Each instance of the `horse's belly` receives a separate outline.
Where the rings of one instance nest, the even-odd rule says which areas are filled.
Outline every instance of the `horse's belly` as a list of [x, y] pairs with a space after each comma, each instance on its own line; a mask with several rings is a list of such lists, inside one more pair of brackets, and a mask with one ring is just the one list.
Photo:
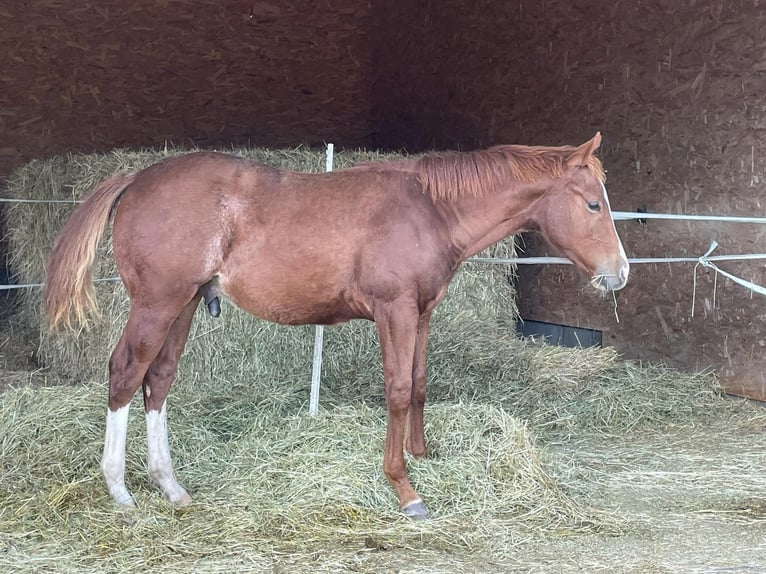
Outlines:
[[349, 298], [348, 291], [335, 284], [320, 284], [307, 278], [293, 277], [274, 277], [268, 281], [219, 278], [221, 292], [237, 306], [257, 317], [278, 323], [295, 325], [306, 324], [333, 324], [340, 323], [356, 318], [372, 318], [365, 305]]

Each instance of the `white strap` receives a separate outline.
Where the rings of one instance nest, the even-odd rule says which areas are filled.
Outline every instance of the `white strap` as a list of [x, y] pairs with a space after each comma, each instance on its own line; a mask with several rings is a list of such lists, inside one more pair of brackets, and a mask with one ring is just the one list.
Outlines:
[[766, 288], [754, 283], [735, 276], [719, 268], [712, 262], [708, 258], [711, 254], [718, 246], [717, 242], [713, 241], [707, 252], [699, 258], [698, 263], [705, 267], [710, 268], [723, 275], [742, 286], [762, 295], [766, 296]]

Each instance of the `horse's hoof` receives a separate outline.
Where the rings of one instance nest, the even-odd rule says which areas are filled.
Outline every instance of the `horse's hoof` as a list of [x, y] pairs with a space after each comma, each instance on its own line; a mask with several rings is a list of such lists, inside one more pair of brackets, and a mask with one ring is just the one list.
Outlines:
[[187, 493], [185, 493], [180, 499], [173, 501], [175, 505], [179, 506], [184, 507], [188, 506], [192, 504], [192, 500], [191, 496]]
[[129, 494], [125, 495], [127, 496], [123, 496], [118, 499], [114, 497], [113, 502], [118, 508], [127, 509], [137, 508], [137, 505], [133, 497]]
[[171, 492], [165, 492], [166, 499], [172, 504], [179, 507], [184, 507], [188, 506], [192, 504], [192, 497], [182, 487], [178, 486], [178, 489]]
[[417, 500], [408, 504], [401, 509], [402, 513], [409, 518], [417, 520], [421, 520], [427, 518], [428, 514], [428, 510], [422, 500]]

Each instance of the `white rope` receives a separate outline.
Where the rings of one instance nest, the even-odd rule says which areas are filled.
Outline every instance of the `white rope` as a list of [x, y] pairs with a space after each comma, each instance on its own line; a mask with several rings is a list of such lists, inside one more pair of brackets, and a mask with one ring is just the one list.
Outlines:
[[736, 283], [759, 294], [766, 296], [766, 288], [751, 282], [735, 276], [717, 267], [712, 261], [721, 259], [714, 256], [710, 258], [710, 254], [719, 246], [717, 242], [713, 241], [707, 252], [698, 259], [698, 264], [712, 269], [717, 273], [719, 273], [730, 279]]
[[[562, 257], [549, 257], [544, 257], [497, 258], [472, 257], [467, 260], [469, 262], [493, 264], [573, 264], [570, 259]], [[698, 263], [702, 257], [666, 257], [664, 258], [629, 258], [628, 263], [633, 264], [668, 263]], [[735, 255], [724, 255], [708, 257], [705, 260], [709, 262], [718, 261], [736, 261], [766, 259], [766, 254], [737, 254]]]
[[68, 204], [77, 203], [83, 203], [85, 200], [65, 200], [35, 199], [24, 199], [4, 198], [0, 198], [0, 203], [48, 203], [53, 204], [64, 203]]
[[[45, 283], [29, 283], [26, 284], [0, 285], [0, 291], [4, 291], [11, 290], [27, 288], [39, 288], [44, 287]], [[93, 282], [114, 282], [122, 280], [118, 277], [113, 277], [111, 278], [102, 278], [94, 279]]]
[[613, 211], [612, 216], [614, 221], [637, 220], [653, 219], [662, 220], [680, 220], [703, 221], [714, 221], [736, 223], [751, 223], [766, 224], [766, 218], [759, 217], [739, 216], [698, 215], [655, 213], [631, 212]]
[[[693, 276], [693, 288], [691, 316], [694, 317], [694, 308], [696, 297], [696, 270], [699, 265], [712, 269], [717, 273], [714, 281], [714, 297], [717, 286], [717, 274], [722, 274], [736, 283], [756, 293], [766, 296], [766, 288], [722, 270], [713, 263], [717, 261], [736, 261], [766, 259], [766, 254], [747, 254], [711, 256], [712, 251], [718, 247], [718, 243], [714, 240], [707, 252], [699, 257], [635, 258], [628, 259], [629, 263], [634, 264], [667, 263], [696, 263]], [[466, 260], [470, 262], [496, 264], [572, 264], [571, 259], [560, 257], [533, 257], [511, 258], [493, 258], [473, 257]]]

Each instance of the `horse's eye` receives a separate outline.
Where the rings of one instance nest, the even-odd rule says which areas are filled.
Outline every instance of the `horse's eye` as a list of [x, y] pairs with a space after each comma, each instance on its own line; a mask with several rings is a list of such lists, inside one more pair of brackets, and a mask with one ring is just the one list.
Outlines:
[[588, 209], [593, 212], [598, 212], [602, 209], [601, 208], [600, 202], [596, 201], [589, 201], [587, 204]]

